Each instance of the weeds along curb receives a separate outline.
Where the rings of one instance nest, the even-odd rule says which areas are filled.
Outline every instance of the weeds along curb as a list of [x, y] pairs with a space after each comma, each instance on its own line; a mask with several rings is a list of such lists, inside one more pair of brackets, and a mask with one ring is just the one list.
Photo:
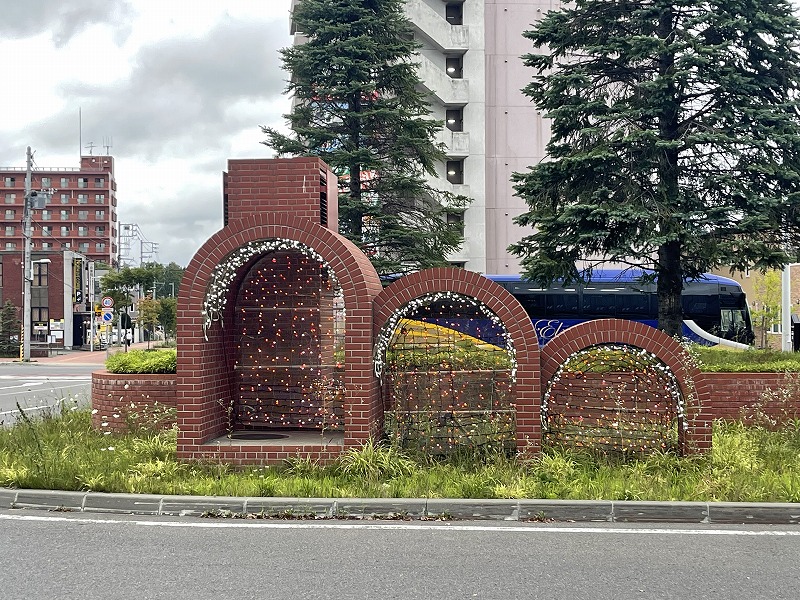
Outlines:
[[800, 503], [654, 502], [623, 501], [420, 499], [375, 498], [371, 499], [329, 499], [315, 498], [171, 496], [58, 491], [54, 490], [20, 490], [0, 488], [0, 509], [28, 509], [69, 512], [133, 514], [157, 516], [257, 519], [290, 519], [461, 520], [487, 520], [533, 522], [586, 522], [746, 524], [800, 524]]

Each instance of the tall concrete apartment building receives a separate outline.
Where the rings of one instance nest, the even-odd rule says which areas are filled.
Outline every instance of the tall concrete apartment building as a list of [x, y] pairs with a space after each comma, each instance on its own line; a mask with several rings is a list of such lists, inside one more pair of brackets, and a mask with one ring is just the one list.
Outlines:
[[[68, 251], [79, 253], [91, 260], [104, 262], [110, 265], [116, 264], [118, 249], [117, 203], [113, 156], [81, 156], [80, 167], [35, 168], [32, 174], [32, 190], [53, 190], [52, 200], [42, 209], [33, 211], [32, 224], [32, 251], [41, 254]], [[23, 220], [26, 168], [0, 167], [0, 199], [3, 203], [0, 225], [0, 250], [9, 252], [24, 250]]]
[[[421, 45], [418, 73], [430, 97], [433, 116], [447, 123], [440, 140], [446, 145], [448, 158], [439, 171], [437, 186], [473, 198], [464, 215], [465, 244], [451, 259], [452, 263], [480, 273], [511, 274], [519, 272], [519, 261], [506, 250], [528, 232], [513, 223], [513, 218], [528, 209], [525, 203], [515, 196], [510, 180], [513, 172], [522, 172], [543, 159], [549, 134], [548, 126], [521, 89], [530, 82], [533, 72], [522, 64], [521, 56], [532, 51], [532, 45], [521, 35], [547, 11], [558, 6], [556, 0], [406, 0], [405, 12], [415, 28], [414, 37]], [[297, 31], [294, 43], [302, 43], [305, 38]]]

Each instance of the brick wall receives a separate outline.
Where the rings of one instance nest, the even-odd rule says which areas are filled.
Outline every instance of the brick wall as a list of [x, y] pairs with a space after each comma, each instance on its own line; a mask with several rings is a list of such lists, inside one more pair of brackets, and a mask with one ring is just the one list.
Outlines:
[[[95, 428], [119, 433], [127, 431], [129, 413], [151, 413], [155, 403], [171, 408], [176, 408], [176, 376], [172, 374], [116, 374], [105, 371], [92, 372], [91, 401], [93, 410], [92, 423]], [[163, 422], [167, 427], [173, 422]], [[135, 420], [136, 416], [130, 415]]]
[[[713, 419], [736, 420], [741, 419], [743, 409], [747, 409], [760, 400], [763, 393], [769, 390], [778, 390], [791, 384], [792, 379], [797, 376], [780, 373], [702, 373], [702, 378], [710, 390], [710, 396], [701, 409]], [[787, 413], [792, 413], [796, 416], [800, 414], [800, 394], [795, 394], [785, 406], [774, 403], [765, 403], [763, 407], [766, 413], [773, 417], [780, 417]]]

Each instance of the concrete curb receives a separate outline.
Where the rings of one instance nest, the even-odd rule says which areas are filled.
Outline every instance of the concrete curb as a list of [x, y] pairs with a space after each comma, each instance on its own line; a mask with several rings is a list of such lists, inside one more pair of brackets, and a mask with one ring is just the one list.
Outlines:
[[658, 502], [620, 501], [517, 500], [471, 499], [408, 499], [386, 498], [357, 499], [345, 498], [220, 497], [100, 493], [0, 488], [0, 509], [31, 509], [68, 512], [134, 514], [161, 516], [212, 516], [259, 515], [275, 518], [412, 519], [583, 522], [743, 524], [800, 524], [800, 503]]

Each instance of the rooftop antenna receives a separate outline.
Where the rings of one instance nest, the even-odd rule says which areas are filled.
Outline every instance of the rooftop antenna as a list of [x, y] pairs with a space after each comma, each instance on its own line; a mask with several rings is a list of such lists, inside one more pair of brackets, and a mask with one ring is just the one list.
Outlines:
[[89, 149], [89, 154], [90, 156], [93, 155], [93, 149], [95, 145], [94, 143], [90, 141], [90, 142], [84, 147]]
[[103, 146], [105, 149], [105, 154], [106, 156], [110, 155], [110, 150], [113, 146], [113, 139], [111, 136], [105, 137], [104, 135], [103, 140]]

